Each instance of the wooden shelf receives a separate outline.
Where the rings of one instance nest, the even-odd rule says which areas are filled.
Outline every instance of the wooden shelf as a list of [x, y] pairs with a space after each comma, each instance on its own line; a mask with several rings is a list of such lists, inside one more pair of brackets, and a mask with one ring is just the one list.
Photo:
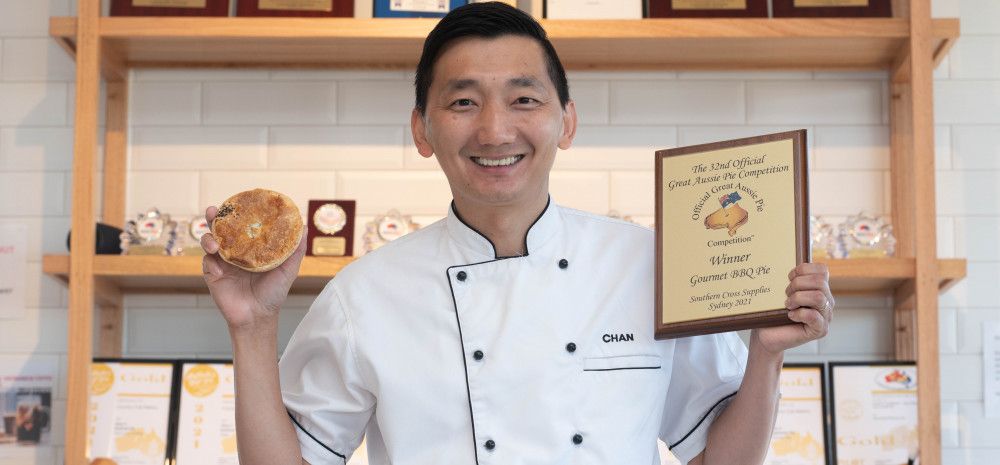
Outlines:
[[[109, 287], [120, 293], [205, 293], [207, 289], [202, 278], [200, 257], [135, 256], [97, 255], [94, 262], [95, 278], [102, 282], [102, 287]], [[820, 260], [830, 267], [832, 288], [836, 294], [855, 294], [888, 293], [915, 276], [915, 261], [911, 259], [879, 259]], [[305, 257], [298, 278], [292, 288], [292, 293], [305, 294], [318, 293], [333, 276], [355, 258], [349, 257], [337, 258], [315, 257]], [[965, 259], [940, 259], [938, 263], [942, 289], [965, 276]], [[69, 255], [46, 255], [43, 259], [43, 272], [67, 281], [69, 272]]]
[[[908, 20], [900, 18], [884, 18], [784, 19], [653, 19], [631, 20], [546, 20], [542, 21], [565, 66], [570, 69], [884, 69], [905, 52], [909, 36]], [[105, 72], [136, 67], [344, 67], [414, 69], [424, 40], [437, 19], [279, 18], [178, 18], [104, 17], [97, 20]], [[934, 19], [932, 25], [935, 62], [942, 58], [959, 34], [958, 19]], [[50, 33], [71, 55], [75, 53], [76, 17], [51, 17]]]
[[[171, 257], [167, 256], [140, 256], [96, 255], [94, 262], [95, 279], [101, 281], [103, 285], [121, 293], [208, 293], [202, 275], [202, 258], [194, 256]], [[299, 275], [292, 288], [291, 293], [318, 293], [335, 274], [352, 261], [353, 257], [304, 257]], [[67, 283], [70, 263], [69, 255], [44, 255], [43, 260], [43, 272], [58, 277]]]

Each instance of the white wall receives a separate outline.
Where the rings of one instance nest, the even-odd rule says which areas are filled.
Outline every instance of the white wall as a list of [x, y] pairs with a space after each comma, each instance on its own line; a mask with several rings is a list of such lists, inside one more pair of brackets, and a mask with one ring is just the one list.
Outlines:
[[[237, 71], [155, 70], [134, 73], [131, 106], [128, 212], [133, 214], [154, 205], [177, 216], [189, 216], [245, 187], [266, 186], [286, 192], [303, 206], [309, 198], [353, 198], [359, 201], [359, 224], [393, 206], [426, 224], [444, 215], [451, 196], [435, 162], [418, 157], [409, 140], [408, 117], [413, 98], [410, 72], [334, 71]], [[562, 204], [599, 213], [613, 209], [652, 222], [652, 151], [660, 148], [803, 127], [810, 130], [812, 210], [835, 221], [861, 210], [888, 215], [888, 97], [886, 73], [770, 72], [694, 73], [653, 72], [571, 73], [571, 93], [580, 111], [582, 124], [574, 149], [559, 155], [552, 177], [553, 198]], [[935, 98], [940, 255], [969, 258], [969, 277], [941, 299], [942, 435], [945, 464], [992, 464], [1000, 454], [1000, 421], [982, 418], [981, 321], [1000, 319], [1000, 244], [1000, 36], [1000, 3], [995, 0], [935, 0], [935, 16], [961, 16], [962, 37], [936, 75]], [[40, 273], [42, 253], [65, 253], [65, 234], [69, 224], [74, 65], [47, 35], [48, 17], [75, 13], [74, 0], [0, 0], [0, 223], [29, 225], [28, 305], [23, 318], [0, 321], [0, 361], [57, 359], [65, 372], [66, 296], [64, 286]], [[128, 296], [125, 353], [130, 356], [229, 356], [225, 326], [207, 296]], [[886, 297], [841, 297], [830, 336], [790, 353], [789, 361], [882, 359], [891, 356], [892, 313]], [[26, 452], [24, 456], [0, 458], [0, 464], [61, 464], [63, 390], [56, 406], [55, 447]], [[285, 341], [312, 299], [294, 296], [286, 312], [281, 338]]]

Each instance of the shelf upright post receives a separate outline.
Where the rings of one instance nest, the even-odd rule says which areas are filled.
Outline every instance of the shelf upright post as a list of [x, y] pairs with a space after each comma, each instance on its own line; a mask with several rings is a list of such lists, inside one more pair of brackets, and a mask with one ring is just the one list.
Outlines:
[[65, 432], [65, 464], [70, 465], [85, 465], [87, 444], [89, 378], [93, 330], [95, 229], [94, 192], [95, 154], [97, 143], [97, 119], [100, 84], [100, 51], [99, 26], [100, 0], [79, 0], [78, 7], [76, 50], [76, 68], [72, 196], [71, 243], [69, 285], [67, 365], [67, 406]]
[[934, 52], [929, 0], [911, 0], [908, 4], [909, 37], [893, 66], [891, 80], [892, 212], [898, 238], [897, 256], [914, 258], [916, 277], [898, 288], [895, 293], [896, 359], [917, 361], [920, 377], [918, 383], [918, 433], [921, 463], [928, 465], [941, 465], [940, 434], [940, 391], [938, 322], [939, 274], [937, 258], [934, 147], [933, 80]]
[[[106, 87], [105, 151], [104, 156], [103, 201], [102, 222], [121, 228], [124, 226], [127, 164], [127, 128], [128, 74], [122, 61], [108, 58], [109, 52], [108, 45], [103, 45], [103, 50]], [[96, 354], [101, 357], [120, 357], [122, 352], [123, 314], [123, 295], [117, 287], [96, 281], [97, 304], [99, 309], [99, 331]]]

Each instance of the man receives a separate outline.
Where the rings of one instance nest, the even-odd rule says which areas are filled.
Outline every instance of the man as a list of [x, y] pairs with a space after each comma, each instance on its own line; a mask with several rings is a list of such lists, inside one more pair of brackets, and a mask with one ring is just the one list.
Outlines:
[[327, 285], [295, 332], [279, 364], [276, 358], [277, 315], [302, 260], [304, 244], [283, 266], [264, 274], [248, 274], [219, 260], [211, 234], [203, 238], [205, 279], [230, 328], [236, 367], [238, 436], [241, 464], [344, 463], [366, 434], [372, 464], [658, 464], [656, 438], [664, 439], [681, 461], [699, 464], [751, 464], [763, 461], [775, 416], [783, 351], [826, 334], [833, 303], [825, 267], [806, 263], [789, 272], [788, 306], [794, 325], [753, 331], [748, 351], [733, 333], [660, 341], [652, 339], [654, 234], [646, 228], [557, 206], [548, 197], [548, 177], [557, 150], [570, 148], [578, 122], [561, 64], [538, 23], [520, 11], [495, 2], [457, 8], [428, 35], [416, 77], [416, 105], [411, 118], [413, 138], [422, 157], [436, 156], [455, 196], [447, 218], [389, 244], [349, 265]]

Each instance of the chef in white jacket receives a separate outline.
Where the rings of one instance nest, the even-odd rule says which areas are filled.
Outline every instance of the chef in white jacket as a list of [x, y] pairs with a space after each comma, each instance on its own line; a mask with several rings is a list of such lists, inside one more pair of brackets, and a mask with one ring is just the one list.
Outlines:
[[558, 206], [548, 192], [548, 178], [557, 150], [570, 148], [578, 122], [561, 64], [538, 23], [520, 11], [498, 3], [463, 6], [445, 17], [428, 37], [416, 76], [417, 99], [411, 122], [415, 145], [423, 157], [436, 157], [448, 179], [454, 197], [446, 218], [389, 244], [347, 266], [323, 289], [277, 362], [277, 316], [303, 255], [302, 247], [282, 267], [261, 275], [246, 273], [219, 260], [212, 235], [205, 235], [205, 279], [230, 328], [236, 366], [238, 439], [241, 464], [343, 464], [366, 436], [370, 463], [377, 465], [658, 464], [657, 437], [683, 462], [699, 464], [758, 464], [763, 461], [775, 415], [783, 351], [826, 334], [833, 305], [824, 266], [804, 264], [789, 272], [788, 306], [794, 325], [752, 331], [749, 351], [733, 333], [657, 341], [653, 338], [654, 235], [648, 228]]

